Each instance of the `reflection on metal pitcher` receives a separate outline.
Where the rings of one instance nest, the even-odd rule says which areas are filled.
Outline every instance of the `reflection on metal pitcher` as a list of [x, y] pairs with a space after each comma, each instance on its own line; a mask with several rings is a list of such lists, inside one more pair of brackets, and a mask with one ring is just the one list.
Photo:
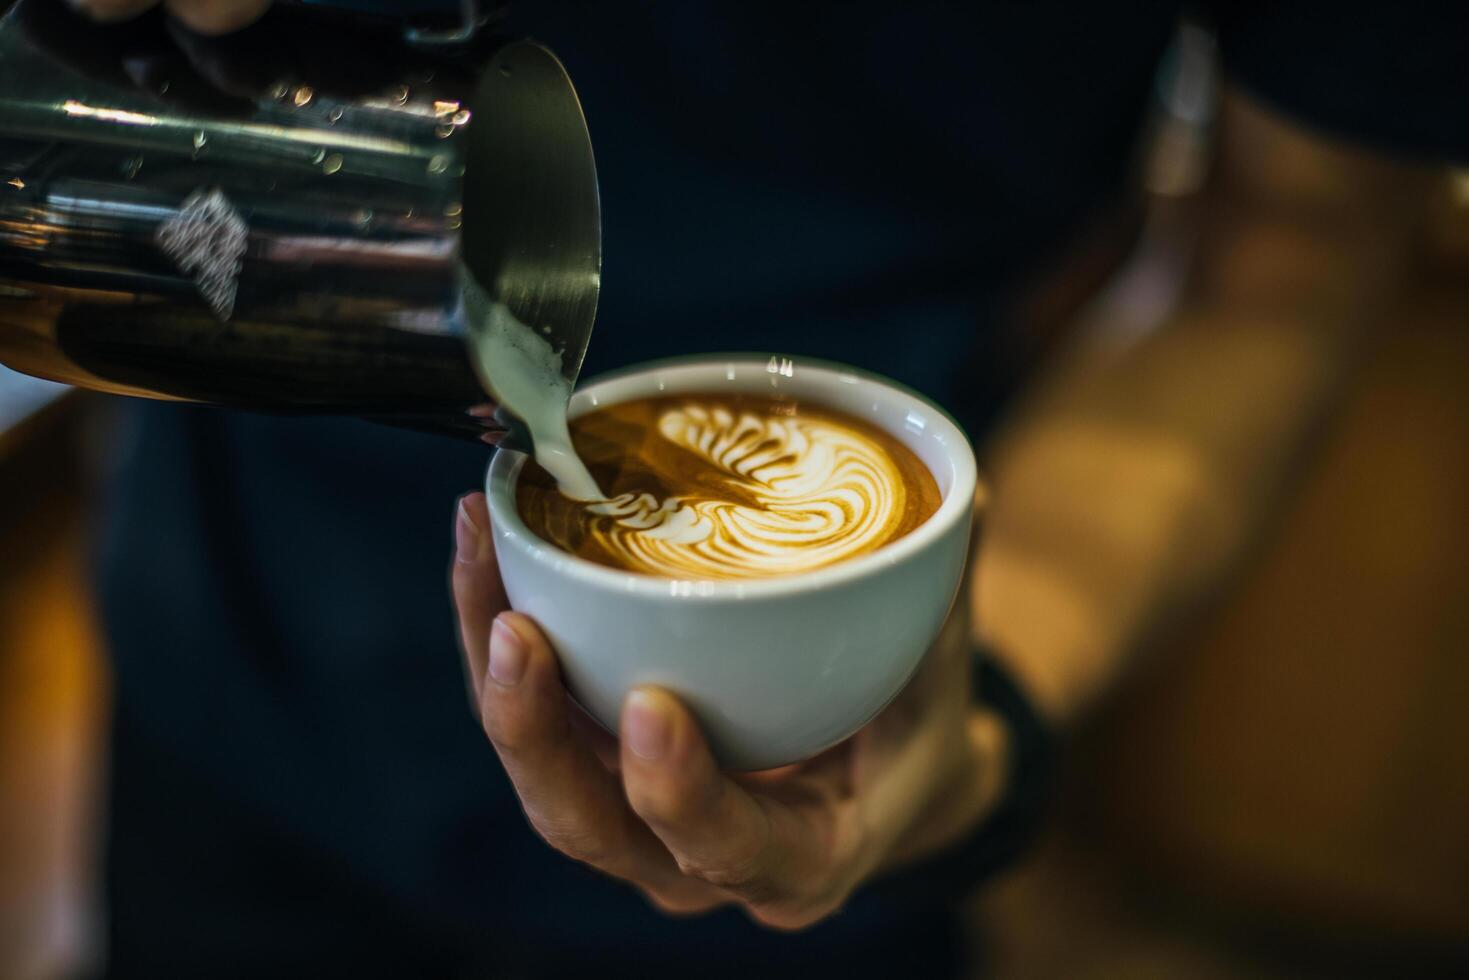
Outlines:
[[237, 290], [237, 282], [248, 239], [248, 225], [220, 189], [197, 190], [182, 202], [177, 214], [160, 225], [155, 235], [159, 243], [184, 271], [193, 276], [201, 294], [221, 321], [228, 321], [233, 311]]

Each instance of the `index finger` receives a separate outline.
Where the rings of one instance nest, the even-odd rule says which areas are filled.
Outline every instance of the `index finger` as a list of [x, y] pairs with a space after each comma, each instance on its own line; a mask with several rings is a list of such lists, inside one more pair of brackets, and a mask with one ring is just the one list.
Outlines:
[[452, 589], [463, 653], [471, 687], [472, 701], [478, 710], [478, 693], [483, 687], [487, 667], [490, 631], [494, 618], [509, 607], [494, 552], [493, 533], [486, 498], [482, 492], [467, 494], [459, 500], [455, 515], [455, 552], [451, 573]]

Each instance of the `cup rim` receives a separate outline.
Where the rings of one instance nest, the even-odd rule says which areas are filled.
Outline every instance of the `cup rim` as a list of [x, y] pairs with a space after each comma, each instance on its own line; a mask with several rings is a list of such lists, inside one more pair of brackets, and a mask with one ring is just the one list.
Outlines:
[[[528, 455], [514, 450], [497, 450], [489, 463], [486, 480], [487, 502], [491, 512], [497, 548], [503, 543], [514, 546], [533, 561], [586, 584], [630, 595], [719, 602], [791, 595], [826, 589], [874, 575], [902, 563], [937, 542], [957, 524], [967, 520], [974, 505], [979, 480], [972, 445], [962, 427], [946, 410], [911, 388], [871, 371], [817, 358], [791, 357], [798, 370], [839, 378], [853, 378], [885, 389], [925, 408], [948, 429], [949, 463], [954, 467], [954, 485], [934, 512], [914, 530], [868, 553], [813, 570], [755, 579], [673, 579], [604, 566], [563, 550], [537, 536], [521, 521], [512, 491]], [[629, 377], [674, 368], [703, 365], [714, 367], [763, 367], [773, 362], [771, 355], [746, 352], [684, 355], [643, 362], [601, 374], [572, 395], [573, 415], [598, 406], [593, 399], [600, 387]]]

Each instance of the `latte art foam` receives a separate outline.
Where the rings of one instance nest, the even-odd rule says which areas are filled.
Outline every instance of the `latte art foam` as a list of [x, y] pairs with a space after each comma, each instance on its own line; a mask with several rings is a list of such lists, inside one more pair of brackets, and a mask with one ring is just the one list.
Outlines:
[[[519, 502], [522, 516], [539, 533], [567, 550], [602, 563], [651, 575], [680, 579], [758, 578], [813, 570], [866, 553], [908, 532], [936, 509], [939, 495], [931, 475], [906, 447], [874, 427], [829, 412], [808, 410], [775, 399], [706, 398], [648, 400], [610, 408], [573, 421], [573, 438], [602, 485], [616, 495], [599, 502], [554, 501], [531, 475], [523, 479]], [[604, 476], [620, 442], [624, 457], [611, 476]]]

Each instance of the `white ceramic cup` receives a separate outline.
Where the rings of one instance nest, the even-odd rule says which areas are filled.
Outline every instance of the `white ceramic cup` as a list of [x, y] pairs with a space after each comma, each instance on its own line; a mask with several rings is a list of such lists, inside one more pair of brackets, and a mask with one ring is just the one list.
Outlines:
[[617, 570], [573, 556], [531, 534], [516, 511], [514, 488], [526, 456], [505, 450], [493, 456], [486, 485], [499, 567], [512, 607], [535, 620], [551, 640], [572, 696], [601, 723], [616, 732], [622, 703], [632, 687], [658, 684], [681, 698], [694, 711], [721, 765], [737, 769], [765, 769], [808, 758], [850, 736], [878, 713], [903, 687], [936, 637], [955, 597], [967, 555], [977, 476], [973, 452], [964, 433], [944, 412], [920, 396], [870, 374], [828, 363], [739, 355], [706, 355], [638, 367], [593, 382], [574, 394], [569, 413], [574, 417], [598, 407], [651, 396], [687, 393], [778, 393], [868, 420], [909, 446], [933, 474], [943, 497], [938, 510], [916, 530], [872, 552], [816, 570], [780, 577], [741, 581], [682, 581]]

